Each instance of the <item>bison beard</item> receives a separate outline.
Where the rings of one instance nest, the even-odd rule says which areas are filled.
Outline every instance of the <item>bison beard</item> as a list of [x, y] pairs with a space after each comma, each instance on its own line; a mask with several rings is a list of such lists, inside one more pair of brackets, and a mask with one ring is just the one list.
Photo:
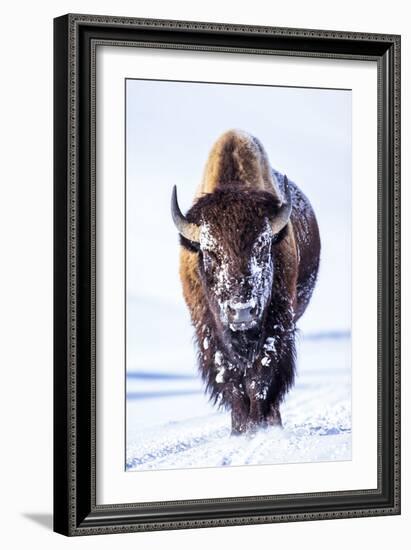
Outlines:
[[288, 389], [293, 385], [295, 372], [295, 356], [293, 311], [283, 293], [285, 288], [283, 283], [281, 269], [277, 269], [272, 300], [267, 310], [265, 321], [261, 328], [221, 335], [216, 329], [212, 317], [209, 318], [206, 331], [207, 336], [206, 347], [200, 331], [196, 331], [200, 349], [198, 356], [200, 370], [208, 392], [215, 403], [230, 409], [232, 417], [232, 433], [237, 434], [253, 431], [258, 427], [281, 425], [279, 406]]
[[295, 323], [305, 310], [314, 288], [319, 262], [320, 242], [317, 224], [311, 205], [295, 184], [268, 168], [268, 160], [262, 145], [253, 137], [239, 131], [229, 131], [217, 141], [209, 157], [202, 186], [194, 204], [185, 217], [180, 213], [175, 192], [172, 201], [173, 219], [180, 233], [181, 251], [180, 273], [185, 297], [196, 333], [199, 369], [213, 402], [232, 411], [232, 434], [251, 433], [259, 427], [281, 425], [280, 404], [295, 380]]

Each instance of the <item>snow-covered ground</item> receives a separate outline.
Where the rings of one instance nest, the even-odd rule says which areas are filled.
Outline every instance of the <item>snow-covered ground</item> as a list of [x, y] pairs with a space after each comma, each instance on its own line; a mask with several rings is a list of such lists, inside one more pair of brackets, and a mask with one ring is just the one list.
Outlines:
[[137, 470], [212, 467], [243, 465], [351, 460], [351, 370], [350, 359], [351, 347], [349, 333], [325, 333], [304, 337], [300, 335], [298, 346], [298, 374], [295, 387], [291, 390], [282, 407], [283, 429], [275, 428], [260, 431], [252, 438], [246, 436], [230, 437], [230, 417], [228, 413], [219, 411], [209, 404], [203, 390], [200, 378], [194, 374], [189, 365], [161, 372], [150, 369], [127, 372], [127, 424], [126, 467], [128, 471]]

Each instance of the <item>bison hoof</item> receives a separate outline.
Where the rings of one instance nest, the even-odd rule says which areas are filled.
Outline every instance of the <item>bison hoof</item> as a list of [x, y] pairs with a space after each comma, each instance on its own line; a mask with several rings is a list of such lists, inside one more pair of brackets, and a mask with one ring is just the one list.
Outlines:
[[251, 438], [255, 436], [258, 430], [265, 427], [265, 423], [259, 423], [254, 420], [249, 420], [247, 424], [247, 436]]
[[235, 426], [237, 427], [232, 427], [231, 434], [231, 436], [241, 436], [245, 434], [246, 432], [246, 426], [239, 426], [241, 427]]

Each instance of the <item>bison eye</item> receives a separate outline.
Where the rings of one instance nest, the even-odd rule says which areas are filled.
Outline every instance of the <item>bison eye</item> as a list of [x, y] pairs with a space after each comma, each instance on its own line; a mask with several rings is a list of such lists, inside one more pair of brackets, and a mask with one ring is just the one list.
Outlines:
[[211, 251], [207, 250], [203, 250], [203, 260], [204, 266], [206, 270], [212, 268], [217, 261], [216, 255]]

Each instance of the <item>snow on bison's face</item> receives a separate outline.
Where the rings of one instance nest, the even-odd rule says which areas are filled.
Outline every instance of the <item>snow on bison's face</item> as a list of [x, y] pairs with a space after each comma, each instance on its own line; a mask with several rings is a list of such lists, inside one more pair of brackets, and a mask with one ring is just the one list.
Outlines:
[[182, 237], [182, 243], [198, 255], [198, 269], [209, 307], [217, 322], [231, 331], [245, 331], [258, 327], [264, 317], [265, 310], [270, 301], [275, 267], [275, 242], [283, 235], [291, 213], [291, 196], [286, 182], [285, 187], [285, 201], [281, 204], [272, 194], [260, 191], [240, 189], [235, 185], [226, 186], [200, 198], [189, 211], [186, 217], [182, 215], [177, 202], [176, 190], [173, 191], [172, 204], [173, 219]]
[[[205, 222], [201, 225], [200, 238], [199, 268], [200, 276], [206, 290], [206, 296], [213, 315], [221, 322], [223, 326], [233, 331], [243, 331], [258, 327], [267, 305], [270, 301], [274, 270], [274, 262], [272, 246], [274, 236], [268, 218], [257, 220], [252, 232], [254, 238], [250, 238], [249, 229], [248, 235], [244, 235], [244, 228], [237, 228], [233, 240], [224, 238], [226, 233], [221, 233], [222, 227], [213, 227], [212, 223]], [[229, 223], [229, 217], [224, 219]]]

